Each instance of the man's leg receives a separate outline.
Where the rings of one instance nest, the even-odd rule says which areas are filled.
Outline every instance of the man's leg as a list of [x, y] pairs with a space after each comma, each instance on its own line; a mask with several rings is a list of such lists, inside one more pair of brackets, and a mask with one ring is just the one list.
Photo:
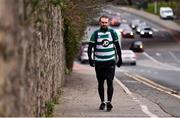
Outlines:
[[115, 73], [115, 65], [113, 62], [109, 64], [108, 69], [107, 67], [108, 72], [106, 72], [107, 76], [106, 74], [107, 82], [107, 89], [108, 101], [111, 102], [113, 94], [113, 89], [114, 91], [113, 86], [113, 81]]
[[98, 90], [101, 101], [102, 102], [104, 102], [104, 81], [106, 81], [102, 78], [97, 78], [98, 80]]
[[103, 75], [104, 75], [102, 71], [103, 69], [102, 70], [102, 65], [98, 63], [95, 64], [96, 75], [98, 83], [98, 90], [99, 96], [101, 100], [101, 103], [99, 109], [102, 110], [105, 108], [104, 95], [104, 82], [105, 80]]
[[107, 81], [107, 91], [108, 101], [111, 102], [112, 101], [113, 91], [114, 93], [113, 83], [113, 79], [108, 78]]
[[108, 68], [107, 71], [108, 69], [107, 78], [107, 94], [108, 98], [107, 107], [107, 111], [110, 111], [111, 110], [113, 106], [111, 104], [113, 94], [114, 90], [113, 85], [113, 81], [115, 73], [115, 64], [113, 63], [111, 63]]

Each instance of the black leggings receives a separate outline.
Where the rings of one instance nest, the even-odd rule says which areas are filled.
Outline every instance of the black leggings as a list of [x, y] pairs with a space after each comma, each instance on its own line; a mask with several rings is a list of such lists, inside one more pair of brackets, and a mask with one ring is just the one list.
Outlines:
[[101, 101], [102, 102], [104, 102], [104, 82], [106, 79], [107, 85], [107, 93], [108, 101], [111, 101], [112, 100], [113, 92], [113, 80], [115, 72], [115, 62], [113, 61], [108, 61], [106, 62], [95, 62], [95, 67], [96, 75], [98, 82], [98, 90]]

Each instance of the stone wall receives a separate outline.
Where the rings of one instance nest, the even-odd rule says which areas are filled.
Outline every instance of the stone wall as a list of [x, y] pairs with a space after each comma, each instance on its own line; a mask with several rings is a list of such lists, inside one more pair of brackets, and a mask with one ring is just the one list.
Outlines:
[[50, 4], [49, 0], [0, 0], [0, 116], [42, 116], [45, 110], [45, 102], [57, 96], [59, 90], [63, 83], [64, 73], [64, 46], [62, 34], [62, 25], [61, 12], [60, 8], [52, 4]]

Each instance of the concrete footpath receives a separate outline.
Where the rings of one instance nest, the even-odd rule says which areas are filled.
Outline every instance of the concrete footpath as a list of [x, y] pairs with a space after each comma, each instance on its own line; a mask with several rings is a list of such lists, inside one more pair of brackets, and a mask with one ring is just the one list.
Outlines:
[[[62, 96], [58, 105], [55, 106], [55, 110], [54, 115], [56, 117], [106, 117], [144, 117], [149, 117], [156, 118], [161, 117], [165, 118], [166, 117], [170, 117], [170, 115], [163, 112], [161, 108], [159, 106], [144, 98], [139, 95], [130, 92], [119, 80], [115, 78], [114, 85], [114, 92], [112, 104], [113, 104], [113, 108], [111, 112], [102, 111], [98, 109], [100, 104], [100, 101], [97, 89], [97, 82], [95, 74], [94, 68], [91, 67], [87, 65], [82, 65], [77, 62], [75, 62], [72, 74], [66, 77], [66, 80]], [[122, 77], [126, 77], [122, 72]], [[105, 85], [105, 91], [106, 89], [106, 83]]]

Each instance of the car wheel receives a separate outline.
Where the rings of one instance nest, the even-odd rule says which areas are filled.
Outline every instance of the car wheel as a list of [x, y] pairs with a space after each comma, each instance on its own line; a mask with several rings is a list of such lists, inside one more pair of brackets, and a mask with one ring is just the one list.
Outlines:
[[86, 62], [83, 60], [81, 60], [81, 63], [84, 64]]
[[133, 62], [133, 63], [130, 64], [133, 65], [135, 66], [136, 64], [136, 62]]

